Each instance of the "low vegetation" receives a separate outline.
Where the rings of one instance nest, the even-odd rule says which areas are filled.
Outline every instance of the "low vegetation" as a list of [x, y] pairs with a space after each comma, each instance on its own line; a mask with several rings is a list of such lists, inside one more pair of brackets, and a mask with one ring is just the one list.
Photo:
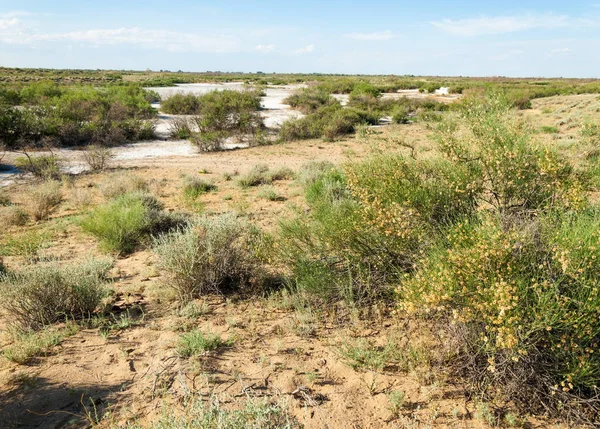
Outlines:
[[119, 254], [126, 254], [131, 252], [153, 234], [165, 232], [183, 225], [187, 222], [184, 216], [163, 212], [163, 205], [153, 195], [137, 192], [120, 195], [106, 204], [93, 209], [81, 220], [81, 225], [84, 231], [93, 235], [99, 239], [102, 246], [105, 250]]
[[31, 216], [37, 221], [48, 219], [49, 216], [53, 213], [63, 200], [63, 195], [60, 182], [54, 181], [49, 181], [36, 185], [35, 185], [29, 190], [27, 202], [27, 207]]
[[17, 271], [10, 271], [0, 276], [0, 305], [5, 312], [10, 315], [11, 322], [21, 328], [37, 330], [61, 320], [89, 317], [93, 314], [105, 294], [105, 287], [108, 269], [112, 266], [112, 262], [107, 260], [90, 260], [82, 263], [70, 265], [60, 265], [56, 264], [27, 266]]
[[108, 86], [99, 88], [91, 86], [61, 86], [54, 83], [40, 82], [23, 87], [20, 92], [7, 103], [0, 103], [0, 139], [8, 149], [39, 146], [77, 146], [91, 143], [108, 146], [130, 141], [151, 138], [154, 132], [152, 121], [147, 121], [156, 115], [142, 88], [136, 85]]
[[180, 300], [184, 302], [201, 297], [209, 293], [221, 293], [240, 290], [260, 279], [260, 267], [252, 248], [257, 233], [248, 225], [230, 213], [217, 217], [204, 217], [186, 228], [156, 238], [154, 248], [159, 257], [159, 266], [166, 274], [165, 286], [175, 290]]
[[260, 92], [253, 90], [238, 91], [232, 90], [225, 90], [221, 91], [214, 91], [198, 96], [177, 94], [165, 100], [160, 107], [165, 113], [194, 115], [190, 118], [175, 118], [171, 124], [171, 136], [179, 139], [188, 138], [203, 152], [209, 152], [222, 150], [226, 142], [231, 139], [240, 141], [245, 140], [253, 144], [260, 144], [264, 126], [259, 112], [260, 108]]

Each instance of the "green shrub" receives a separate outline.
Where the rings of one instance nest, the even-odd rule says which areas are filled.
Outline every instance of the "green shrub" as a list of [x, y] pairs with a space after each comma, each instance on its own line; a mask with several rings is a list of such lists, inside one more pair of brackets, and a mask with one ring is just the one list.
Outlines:
[[287, 199], [283, 196], [279, 195], [275, 189], [276, 188], [270, 187], [265, 187], [258, 192], [258, 197], [261, 198], [271, 201], [284, 201]]
[[379, 120], [378, 114], [373, 114], [366, 111], [350, 108], [343, 108], [338, 104], [334, 104], [329, 106], [319, 108], [316, 112], [299, 119], [293, 119], [285, 122], [281, 127], [279, 131], [279, 138], [283, 141], [289, 141], [322, 137], [327, 141], [331, 141], [346, 134], [353, 133], [357, 125], [365, 123], [370, 124], [377, 124]]
[[363, 82], [357, 82], [354, 86], [351, 92], [350, 91], [351, 96], [362, 95], [369, 95], [375, 97], [379, 97], [381, 94], [381, 90], [377, 88], [371, 83], [362, 81]]
[[228, 214], [213, 218], [202, 217], [195, 225], [155, 238], [155, 251], [160, 257], [159, 267], [166, 272], [166, 286], [175, 289], [181, 301], [188, 301], [209, 293], [221, 293], [225, 291], [239, 289], [251, 283], [258, 275], [258, 264], [251, 247], [251, 240], [254, 234], [249, 226], [232, 215]]
[[458, 367], [469, 368], [463, 375], [469, 377], [478, 394], [488, 397], [500, 394], [531, 412], [562, 411], [583, 415], [594, 412], [593, 402], [585, 401], [597, 393], [597, 380], [600, 373], [600, 358], [593, 352], [598, 346], [600, 291], [597, 274], [600, 267], [598, 256], [599, 224], [597, 211], [547, 217], [507, 228], [499, 217], [485, 217], [479, 222], [470, 222], [459, 226], [450, 234], [447, 248], [434, 248], [426, 257], [419, 272], [411, 279], [402, 283], [398, 289], [401, 306], [411, 312], [434, 312], [448, 315], [460, 329], [454, 329], [455, 340], [459, 345], [459, 355], [453, 358]]
[[156, 198], [149, 194], [141, 192], [125, 194], [112, 200], [106, 204], [95, 208], [81, 220], [81, 225], [84, 231], [97, 237], [100, 241], [103, 248], [109, 251], [124, 254], [132, 252], [149, 235], [165, 232], [182, 226], [187, 223], [187, 218], [181, 215], [162, 212], [163, 206]]
[[53, 213], [63, 200], [63, 197], [61, 187], [61, 183], [56, 181], [47, 181], [30, 188], [28, 192], [27, 207], [32, 217], [37, 221], [47, 219]]
[[0, 249], [3, 255], [12, 256], [21, 256], [27, 259], [28, 261], [33, 262], [37, 259], [41, 250], [49, 245], [51, 237], [47, 232], [42, 232], [34, 230], [31, 230], [24, 233], [10, 237], [0, 247]]
[[108, 144], [117, 144], [123, 141], [146, 138], [153, 134], [153, 124], [146, 120], [153, 117], [155, 112], [146, 98], [146, 92], [136, 85], [107, 86], [102, 88], [90, 86], [80, 86], [58, 87], [52, 84], [45, 88], [38, 87], [36, 83], [23, 87], [21, 97], [27, 106], [15, 107], [0, 105], [0, 139], [10, 148], [20, 148], [32, 146], [44, 146], [48, 141], [62, 145], [80, 145], [92, 142], [103, 145]]
[[47, 327], [43, 328], [38, 331], [26, 331], [18, 330], [12, 335], [13, 343], [2, 351], [4, 355], [9, 361], [19, 364], [24, 364], [34, 357], [46, 354], [49, 349], [60, 344], [68, 337], [75, 334], [79, 331], [79, 326], [71, 322], [67, 322], [65, 327], [58, 328], [56, 327]]
[[164, 113], [179, 115], [193, 115], [199, 113], [200, 106], [199, 97], [191, 93], [189, 94], [175, 94], [167, 98], [161, 102], [161, 109]]
[[194, 125], [191, 119], [186, 117], [179, 117], [171, 119], [169, 126], [169, 133], [171, 138], [184, 140], [189, 138], [193, 135], [193, 131]]
[[205, 334], [199, 330], [195, 330], [184, 334], [180, 336], [177, 349], [178, 353], [181, 357], [190, 357], [208, 352], [217, 350], [217, 349], [227, 345], [228, 346], [232, 344], [229, 342], [223, 341], [218, 334]]
[[247, 173], [238, 180], [239, 185], [244, 188], [262, 185], [268, 184], [272, 184], [272, 178], [269, 173], [269, 168], [265, 163], [256, 165]]
[[99, 304], [105, 293], [104, 286], [108, 269], [113, 265], [111, 261], [90, 260], [86, 262], [72, 265], [62, 265], [30, 266], [17, 271], [12, 271], [0, 277], [0, 304], [10, 317], [10, 320], [25, 329], [39, 329], [64, 318], [72, 318], [89, 317]]
[[581, 185], [571, 166], [550, 150], [532, 144], [528, 127], [511, 116], [510, 106], [503, 98], [494, 97], [482, 102], [474, 102], [466, 105], [461, 120], [457, 123], [447, 121], [438, 128], [437, 139], [444, 154], [451, 162], [468, 166], [475, 178], [474, 187], [480, 189], [479, 199], [492, 206], [502, 213], [513, 213], [565, 205], [576, 206], [582, 202]]
[[392, 122], [398, 124], [405, 124], [409, 122], [409, 109], [405, 106], [400, 105], [395, 108], [392, 113]]
[[323, 106], [328, 106], [339, 103], [335, 98], [318, 86], [311, 88], [304, 88], [297, 91], [282, 101], [287, 104], [288, 104], [293, 108], [301, 111], [306, 114], [313, 113]]
[[406, 248], [394, 244], [394, 240], [363, 221], [360, 204], [352, 195], [346, 184], [345, 176], [335, 170], [329, 170], [309, 184], [306, 190], [306, 199], [310, 209], [309, 216], [302, 212], [296, 218], [280, 222], [279, 240], [275, 243], [278, 257], [291, 271], [290, 281], [292, 287], [306, 293], [316, 300], [322, 303], [341, 299], [353, 304], [382, 297], [390, 293], [389, 284], [406, 263], [405, 258]]
[[192, 202], [196, 200], [200, 195], [216, 190], [217, 186], [211, 183], [206, 182], [202, 178], [198, 177], [190, 176], [186, 176], [184, 180], [185, 181], [183, 190], [183, 194], [186, 201]]
[[59, 157], [52, 155], [47, 156], [43, 155], [42, 156], [28, 157], [20, 157], [15, 159], [15, 166], [19, 169], [30, 173], [37, 177], [45, 180], [54, 179], [59, 179], [60, 175], [60, 168]]

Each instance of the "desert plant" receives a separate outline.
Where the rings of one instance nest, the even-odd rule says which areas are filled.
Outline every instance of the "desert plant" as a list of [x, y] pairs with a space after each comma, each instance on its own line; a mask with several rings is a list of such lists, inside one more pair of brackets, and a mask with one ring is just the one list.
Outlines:
[[183, 194], [186, 201], [191, 202], [195, 201], [200, 195], [216, 190], [217, 186], [212, 183], [206, 182], [202, 178], [195, 176], [185, 176], [184, 181]]
[[192, 135], [194, 126], [191, 119], [186, 117], [177, 117], [170, 120], [169, 127], [169, 134], [171, 138], [178, 139], [189, 139]]
[[90, 146], [83, 152], [83, 158], [85, 162], [88, 166], [92, 172], [96, 172], [103, 171], [108, 168], [109, 162], [114, 156], [111, 151], [111, 150], [105, 147]]
[[[205, 400], [197, 399], [192, 400], [186, 407], [184, 415], [180, 416], [175, 416], [170, 405], [166, 406], [157, 424], [155, 429], [168, 429], [172, 428], [185, 429], [205, 428], [250, 429], [293, 429], [302, 427], [287, 409], [287, 404], [283, 402], [273, 402], [266, 399], [246, 398], [239, 409], [230, 409], [223, 406], [224, 401], [216, 395]], [[133, 425], [130, 429], [142, 429], [142, 426]]]
[[223, 346], [232, 344], [231, 342], [222, 340], [219, 335], [210, 333], [206, 334], [198, 330], [195, 330], [180, 336], [179, 343], [177, 349], [180, 356], [185, 357], [189, 357], [211, 351], [214, 351]]
[[293, 108], [301, 111], [306, 114], [315, 112], [321, 107], [335, 104], [339, 102], [322, 88], [318, 87], [314, 87], [312, 88], [304, 88], [297, 91], [282, 101], [287, 104], [288, 104]]
[[61, 187], [61, 183], [56, 181], [48, 181], [31, 187], [28, 193], [27, 207], [34, 220], [39, 221], [47, 218], [53, 213], [63, 200], [63, 197]]
[[0, 247], [3, 255], [20, 256], [25, 258], [31, 262], [35, 262], [38, 258], [41, 251], [43, 249], [50, 243], [51, 237], [47, 232], [42, 232], [35, 230], [30, 230], [21, 234], [9, 237]]
[[60, 178], [59, 159], [56, 155], [44, 155], [32, 157], [32, 156], [27, 155], [23, 157], [16, 158], [14, 162], [16, 167], [19, 169], [30, 173], [37, 177], [45, 180], [50, 179], [56, 179]]
[[136, 175], [125, 172], [117, 172], [107, 176], [100, 182], [98, 186], [101, 193], [105, 198], [110, 199], [132, 192], [148, 192], [148, 183], [142, 178]]
[[4, 274], [0, 279], [0, 305], [10, 315], [11, 321], [26, 329], [39, 329], [63, 318], [76, 318], [88, 316], [94, 312], [104, 295], [107, 271], [112, 265], [112, 261], [106, 260], [91, 260], [71, 265], [61, 265], [55, 264], [44, 266], [32, 266]]
[[264, 187], [258, 192], [258, 197], [261, 198], [271, 201], [285, 201], [285, 197], [278, 194], [274, 187]]
[[230, 213], [216, 218], [203, 217], [195, 224], [177, 231], [156, 238], [154, 248], [160, 259], [159, 265], [166, 273], [166, 285], [176, 290], [181, 301], [186, 301], [210, 293], [222, 293], [228, 290], [239, 289], [249, 284], [258, 276], [258, 264], [251, 247], [251, 239], [254, 234], [249, 226]]
[[9, 206], [5, 207], [0, 207], [0, 223], [7, 226], [22, 226], [26, 224], [29, 218], [28, 214], [25, 210], [18, 206]]
[[49, 326], [36, 331], [24, 331], [18, 328], [13, 330], [12, 335], [13, 344], [3, 349], [4, 356], [10, 361], [19, 364], [25, 364], [34, 357], [46, 354], [51, 347], [59, 345], [65, 339], [79, 331], [79, 326], [69, 320], [64, 327], [58, 327]]
[[119, 253], [127, 253], [132, 251], [148, 233], [151, 226], [151, 220], [149, 214], [150, 209], [145, 205], [143, 200], [134, 194], [126, 194], [116, 198], [105, 205], [94, 208], [81, 222], [83, 230], [97, 237], [106, 250]]

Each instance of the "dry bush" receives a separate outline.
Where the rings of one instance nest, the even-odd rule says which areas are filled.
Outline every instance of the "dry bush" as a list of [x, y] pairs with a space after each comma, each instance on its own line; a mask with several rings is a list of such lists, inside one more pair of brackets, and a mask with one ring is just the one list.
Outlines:
[[160, 237], [155, 240], [155, 250], [160, 259], [159, 265], [167, 274], [166, 285], [176, 290], [180, 300], [187, 301], [209, 293], [222, 293], [227, 290], [238, 289], [251, 283], [258, 273], [258, 265], [250, 246], [253, 232], [249, 226], [230, 213], [218, 217], [210, 218], [204, 217], [192, 226]]
[[89, 189], [85, 188], [74, 188], [71, 192], [70, 200], [74, 206], [80, 209], [85, 209], [89, 207], [93, 199], [93, 191]]
[[65, 318], [72, 318], [89, 317], [99, 304], [105, 293], [106, 274], [112, 265], [112, 260], [90, 260], [79, 264], [65, 265], [29, 266], [18, 271], [10, 272], [0, 277], [0, 304], [9, 316], [12, 322], [24, 329], [38, 329]]
[[47, 181], [33, 187], [28, 191], [27, 207], [34, 220], [39, 221], [48, 218], [56, 209], [59, 206], [63, 199], [60, 182], [54, 181]]
[[29, 218], [27, 212], [18, 206], [8, 206], [6, 207], [0, 207], [0, 224], [8, 226], [24, 226], [27, 222]]
[[83, 158], [86, 163], [90, 168], [91, 172], [96, 172], [103, 171], [108, 168], [110, 161], [114, 156], [109, 148], [103, 147], [94, 146], [90, 146], [83, 154]]
[[108, 176], [102, 180], [99, 185], [99, 189], [101, 193], [106, 199], [110, 199], [132, 192], [138, 192], [136, 191], [144, 192], [148, 191], [148, 184], [144, 179], [136, 175], [126, 172], [118, 172]]

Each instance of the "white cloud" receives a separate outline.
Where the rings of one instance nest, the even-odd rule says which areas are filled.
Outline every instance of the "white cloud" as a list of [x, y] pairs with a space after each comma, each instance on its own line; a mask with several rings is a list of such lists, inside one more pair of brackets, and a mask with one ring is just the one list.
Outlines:
[[567, 55], [571, 53], [572, 52], [570, 48], [556, 48], [554, 49], [553, 49], [549, 52], [553, 55]]
[[271, 44], [265, 45], [260, 44], [256, 46], [255, 49], [256, 50], [260, 52], [267, 53], [274, 51], [276, 46], [273, 44]]
[[383, 41], [392, 39], [398, 36], [387, 30], [382, 32], [366, 33], [355, 33], [345, 34], [344, 37], [350, 39], [368, 41]]
[[20, 24], [20, 20], [16, 18], [12, 18], [8, 19], [0, 19], [0, 31], [4, 31], [16, 28], [21, 25]]
[[596, 27], [600, 25], [600, 21], [590, 19], [574, 18], [564, 15], [547, 14], [543, 15], [504, 16], [492, 17], [484, 17], [458, 20], [446, 19], [439, 21], [430, 22], [430, 24], [450, 34], [462, 36], [474, 36], [499, 34], [536, 29], [552, 29], [568, 27], [574, 28], [589, 27]]
[[311, 53], [313, 52], [315, 48], [314, 44], [310, 44], [302, 48], [298, 49], [293, 53], [300, 54], [306, 54]]
[[19, 17], [32, 16], [32, 13], [25, 11], [9, 11], [11, 12], [0, 13], [0, 19], [7, 19]]
[[235, 52], [240, 50], [240, 43], [235, 37], [223, 34], [211, 34], [205, 35], [193, 33], [186, 33], [162, 30], [151, 30], [136, 28], [100, 29], [59, 33], [45, 33], [25, 32], [16, 25], [12, 25], [7, 29], [15, 31], [0, 31], [0, 42], [12, 44], [34, 45], [40, 42], [61, 42], [61, 41], [91, 44], [96, 46], [105, 45], [134, 44], [147, 48], [167, 50], [177, 52]]

